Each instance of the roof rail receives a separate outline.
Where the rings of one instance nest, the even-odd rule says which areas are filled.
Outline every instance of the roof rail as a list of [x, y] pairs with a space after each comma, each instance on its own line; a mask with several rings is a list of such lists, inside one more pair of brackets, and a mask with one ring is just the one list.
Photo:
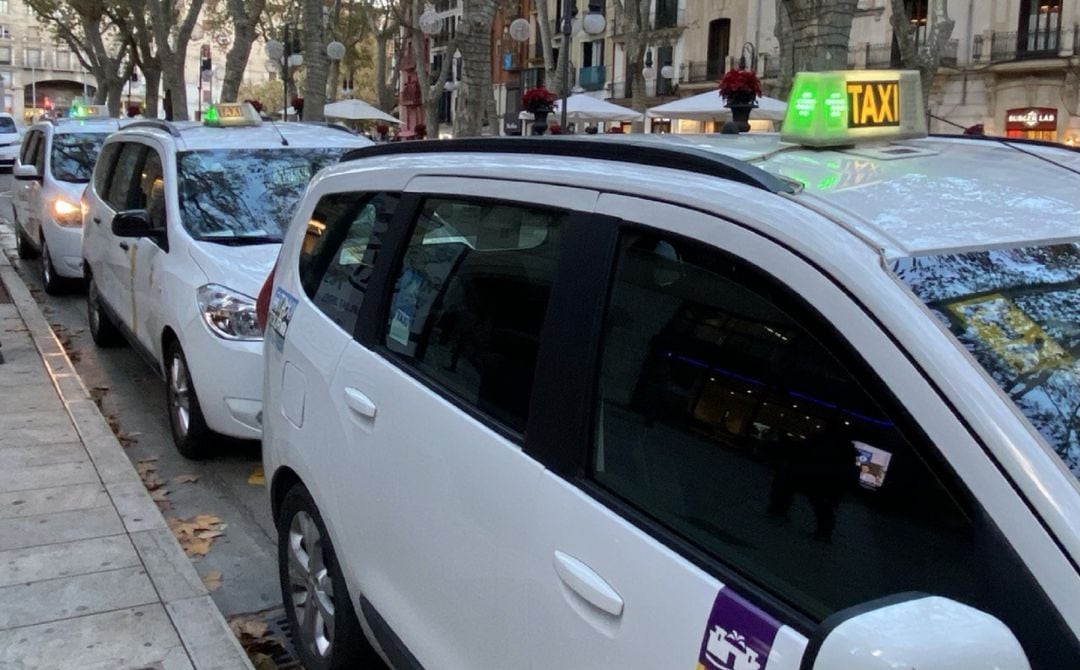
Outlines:
[[138, 128], [151, 128], [165, 131], [171, 136], [175, 138], [182, 137], [178, 128], [170, 122], [162, 119], [145, 119], [132, 122], [123, 126], [123, 129]]
[[1063, 150], [1080, 153], [1080, 147], [1076, 146], [1071, 146], [1053, 141], [1025, 138], [988, 135], [972, 135], [941, 133], [932, 133], [928, 135], [931, 138], [958, 139], [968, 141], [991, 141], [999, 143], [1006, 143], [1014, 145], [1027, 146], [1037, 146]]
[[687, 146], [665, 145], [633, 141], [602, 141], [574, 138], [472, 138], [452, 140], [399, 142], [355, 149], [344, 154], [341, 162], [368, 158], [399, 155], [450, 153], [489, 153], [541, 155], [575, 157], [671, 168], [731, 180], [774, 193], [792, 193], [796, 191], [793, 185], [751, 164], [725, 155]]

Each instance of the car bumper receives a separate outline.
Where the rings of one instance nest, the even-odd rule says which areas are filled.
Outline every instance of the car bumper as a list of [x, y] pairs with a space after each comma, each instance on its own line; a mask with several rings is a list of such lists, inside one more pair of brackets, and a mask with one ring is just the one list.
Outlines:
[[61, 226], [49, 218], [43, 230], [56, 274], [65, 278], [74, 279], [83, 278], [82, 247], [82, 227], [67, 227]]
[[20, 144], [12, 144], [14, 145], [0, 146], [0, 171], [9, 172], [13, 169], [14, 163], [19, 151]]
[[260, 417], [262, 408], [263, 364], [261, 341], [235, 341], [223, 339], [211, 333], [200, 317], [190, 320], [185, 328], [181, 343], [203, 415], [210, 429], [224, 435], [241, 439], [260, 439], [262, 435]]

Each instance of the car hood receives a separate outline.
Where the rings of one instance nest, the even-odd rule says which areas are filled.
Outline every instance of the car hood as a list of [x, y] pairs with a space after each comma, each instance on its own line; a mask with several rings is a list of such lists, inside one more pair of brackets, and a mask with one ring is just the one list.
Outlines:
[[244, 246], [232, 246], [202, 241], [194, 241], [190, 247], [190, 254], [193, 260], [206, 275], [207, 283], [218, 284], [237, 291], [254, 299], [258, 294], [276, 260], [281, 244], [264, 244]]

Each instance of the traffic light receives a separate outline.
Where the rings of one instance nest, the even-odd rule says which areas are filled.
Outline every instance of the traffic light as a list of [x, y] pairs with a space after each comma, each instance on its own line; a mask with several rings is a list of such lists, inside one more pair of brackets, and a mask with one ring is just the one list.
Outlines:
[[201, 46], [200, 57], [200, 71], [203, 72], [212, 70], [211, 52], [211, 48], [209, 44], [205, 44]]

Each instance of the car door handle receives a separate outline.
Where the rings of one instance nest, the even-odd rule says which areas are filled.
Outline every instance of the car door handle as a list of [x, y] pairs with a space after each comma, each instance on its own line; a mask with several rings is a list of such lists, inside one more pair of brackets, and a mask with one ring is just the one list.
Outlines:
[[120, 248], [126, 251], [130, 249], [130, 246], [128, 242], [120, 242], [119, 245]]
[[624, 606], [624, 601], [613, 588], [588, 566], [572, 556], [557, 550], [554, 553], [554, 565], [556, 573], [566, 586], [587, 602], [602, 611], [616, 617], [621, 616]]
[[357, 389], [350, 387], [345, 387], [345, 400], [346, 404], [351, 410], [360, 415], [370, 419], [374, 419], [376, 415], [376, 406], [372, 400], [366, 395]]
[[99, 225], [102, 223], [102, 219], [99, 217], [93, 217], [93, 219], [92, 219], [95, 224]]

